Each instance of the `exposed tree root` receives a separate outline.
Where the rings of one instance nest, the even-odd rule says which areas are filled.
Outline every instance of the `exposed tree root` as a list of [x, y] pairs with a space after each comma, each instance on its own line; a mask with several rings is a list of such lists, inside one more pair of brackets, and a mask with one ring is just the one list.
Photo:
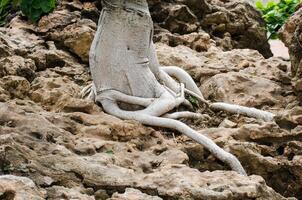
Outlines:
[[102, 104], [103, 108], [106, 112], [122, 119], [129, 119], [136, 120], [146, 125], [162, 127], [173, 129], [185, 134], [206, 148], [219, 159], [227, 164], [234, 170], [241, 174], [246, 174], [238, 159], [218, 146], [210, 139], [202, 135], [183, 123], [174, 119], [183, 118], [199, 118], [207, 116], [190, 112], [183, 112], [169, 113], [182, 104], [192, 108], [192, 104], [185, 98], [185, 93], [194, 96], [201, 102], [212, 108], [223, 110], [233, 113], [237, 113], [267, 120], [272, 120], [273, 114], [252, 108], [222, 103], [218, 103], [212, 104], [205, 100], [198, 87], [188, 73], [181, 69], [175, 66], [165, 67], [161, 67], [158, 61], [154, 45], [152, 39], [153, 25], [146, 0], [138, 0], [134, 1], [130, 0], [102, 0], [104, 7], [101, 14], [97, 31], [91, 47], [89, 59], [93, 83], [83, 89], [82, 95]]
[[133, 111], [126, 111], [122, 110], [118, 107], [117, 102], [113, 101], [110, 96], [105, 97], [102, 95], [101, 99], [96, 101], [100, 101], [103, 106], [105, 111], [108, 113], [123, 119], [136, 120], [146, 125], [161, 127], [172, 129], [176, 130], [186, 135], [205, 147], [216, 157], [222, 161], [226, 163], [235, 171], [243, 175], [246, 175], [246, 173], [242, 166], [236, 157], [229, 153], [225, 151], [214, 143], [212, 140], [204, 136], [183, 123], [177, 120], [160, 117], [152, 116], [148, 114], [144, 114], [143, 112]]
[[206, 115], [204, 115], [197, 113], [185, 111], [181, 112], [168, 113], [162, 116], [162, 117], [172, 119], [189, 118], [193, 119], [210, 118], [209, 116], [205, 114]]
[[161, 67], [162, 70], [168, 74], [168, 75], [173, 77], [177, 79], [179, 81], [177, 82], [183, 83], [186, 87], [186, 89], [195, 93], [201, 97], [204, 101], [204, 98], [202, 94], [196, 84], [192, 78], [187, 72], [180, 68], [175, 66], [170, 66], [166, 67]]
[[270, 112], [260, 110], [255, 108], [251, 108], [238, 105], [236, 105], [225, 103], [217, 102], [219, 103], [214, 103], [210, 104], [210, 108], [218, 110], [222, 110], [230, 113], [246, 115], [246, 116], [253, 117], [258, 119], [262, 119], [266, 121], [273, 121], [275, 116], [276, 115]]

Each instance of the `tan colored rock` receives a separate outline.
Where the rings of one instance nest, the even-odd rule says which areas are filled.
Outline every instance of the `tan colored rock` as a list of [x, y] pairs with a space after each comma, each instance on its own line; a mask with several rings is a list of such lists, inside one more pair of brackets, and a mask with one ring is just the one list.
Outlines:
[[223, 74], [219, 74], [214, 76], [202, 85], [201, 89], [205, 97], [206, 98], [212, 101], [224, 102], [238, 104], [240, 105], [259, 108], [265, 106], [282, 106], [282, 101], [281, 90], [280, 86], [270, 80], [259, 77], [236, 72], [230, 72]]
[[26, 200], [24, 199], [41, 200], [45, 199], [45, 194], [41, 191], [39, 191], [33, 181], [28, 178], [24, 177], [20, 177], [11, 175], [4, 175], [0, 176], [0, 198], [3, 199]]
[[92, 196], [85, 194], [81, 193], [80, 188], [67, 188], [60, 186], [52, 186], [54, 187], [47, 188], [47, 199], [51, 200], [66, 199], [71, 199], [88, 200], [94, 200], [96, 199]]
[[162, 200], [162, 198], [157, 197], [148, 195], [143, 193], [140, 191], [135, 189], [129, 188], [127, 188], [125, 192], [126, 193], [120, 194], [116, 193], [112, 195], [113, 196], [109, 199], [107, 200]]
[[[188, 161], [185, 153], [175, 149], [175, 145], [150, 129], [132, 122], [126, 122], [105, 114], [92, 115], [81, 113], [67, 113], [69, 114], [45, 112], [25, 103], [21, 106], [12, 102], [0, 104], [0, 117], [2, 125], [0, 129], [0, 146], [3, 150], [0, 153], [1, 162], [5, 164], [6, 173], [15, 173], [26, 172], [31, 179], [40, 187], [59, 182], [61, 187], [53, 186], [46, 191], [54, 198], [62, 194], [69, 196], [82, 196], [78, 191], [87, 191], [89, 195], [82, 194], [84, 199], [89, 199], [90, 192], [84, 187], [103, 188], [108, 188], [112, 191], [116, 192], [126, 188], [139, 188], [147, 194], [157, 194], [163, 197], [182, 199], [228, 199], [237, 198], [242, 199], [246, 198], [265, 199], [285, 199], [265, 185], [264, 180], [258, 176], [245, 177], [229, 171], [202, 172], [179, 163]], [[238, 153], [242, 145], [228, 146], [233, 152]], [[218, 140], [221, 134], [225, 136], [226, 132], [224, 128], [220, 134], [214, 135], [215, 131], [209, 134]], [[97, 127], [97, 131], [93, 134], [86, 130], [91, 127]], [[232, 145], [232, 140], [228, 139], [219, 144]], [[119, 140], [115, 140], [111, 134], [118, 135]], [[36, 112], [29, 113], [29, 110], [35, 108]], [[26, 163], [24, 159], [30, 159], [31, 163]], [[237, 155], [242, 159], [249, 157], [241, 157], [242, 153]], [[237, 131], [233, 131], [226, 139]], [[74, 189], [66, 189], [62, 187], [68, 187]]]
[[78, 12], [70, 12], [67, 10], [59, 10], [53, 12], [48, 15], [43, 16], [39, 21], [37, 29], [39, 32], [43, 32], [45, 33], [51, 30], [55, 30], [57, 28], [64, 27], [76, 22], [78, 17], [80, 17], [80, 13]]
[[86, 19], [85, 19], [78, 21], [79, 22], [67, 26], [62, 30], [55, 31], [55, 32], [50, 35], [52, 39], [61, 43], [66, 47], [70, 49], [70, 51], [74, 53], [82, 59], [83, 61], [88, 62], [89, 56], [89, 52], [92, 41], [94, 37], [96, 26], [96, 25], [93, 21]]
[[101, 113], [101, 108], [95, 104], [95, 102], [88, 100], [70, 97], [71, 96], [67, 96], [62, 98], [56, 103], [56, 111], [59, 112], [81, 112], [91, 114]]
[[[230, 199], [237, 198], [242, 199], [246, 198], [265, 199], [284, 199], [279, 195], [265, 185], [265, 181], [261, 177], [257, 176], [244, 177], [232, 172], [223, 171], [205, 172], [200, 173], [198, 170], [193, 169], [180, 165], [174, 165], [172, 166], [168, 166], [155, 174], [145, 175], [144, 182], [140, 184], [140, 187], [146, 190], [149, 188], [156, 189], [159, 195], [159, 196], [172, 197], [172, 196], [181, 199], [193, 200], [196, 199]], [[265, 190], [261, 192], [262, 188]], [[191, 180], [188, 182], [185, 180]]]
[[268, 79], [288, 85], [289, 85], [291, 80], [290, 81], [289, 70], [290, 68], [289, 63], [284, 61], [279, 58], [277, 58], [273, 57], [268, 59], [256, 61], [253, 65], [249, 66], [246, 68], [240, 71], [251, 75], [257, 76]]
[[[82, 3], [77, 0], [60, 2], [56, 11], [42, 18], [38, 26], [27, 22], [18, 17], [14, 18], [8, 28], [0, 28], [0, 59], [12, 72], [16, 70], [15, 66], [27, 67], [33, 59], [38, 70], [32, 70], [36, 77], [31, 84], [17, 73], [12, 77], [0, 77], [0, 174], [23, 174], [34, 182], [41, 198], [56, 199], [62, 198], [77, 199], [102, 199], [121, 198], [181, 199], [226, 199], [286, 199], [269, 188], [259, 176], [243, 177], [231, 171], [205, 149], [185, 136], [165, 130], [147, 127], [133, 121], [124, 121], [106, 114], [94, 103], [80, 98], [79, 93], [82, 87], [89, 83], [90, 76], [86, 64], [80, 63], [87, 58], [88, 39], [95, 29], [96, 6], [100, 9], [99, 3], [88, 2]], [[266, 59], [256, 51], [245, 49], [226, 51], [221, 50], [232, 49], [237, 41], [244, 46], [243, 39], [233, 37], [235, 28], [239, 36], [244, 36], [248, 33], [252, 36], [259, 34], [248, 32], [260, 26], [251, 27], [245, 32], [240, 32], [242, 27], [246, 28], [243, 17], [246, 13], [242, 9], [242, 3], [211, 1], [209, 5], [204, 1], [191, 1], [183, 0], [168, 3], [156, 0], [151, 3], [157, 27], [161, 25], [174, 31], [186, 31], [184, 35], [156, 29], [155, 37], [166, 44], [158, 43], [157, 47], [161, 63], [165, 65], [177, 65], [187, 70], [203, 88], [209, 82], [216, 83], [215, 77], [220, 77], [227, 82], [220, 87], [225, 90], [225, 99], [229, 98], [237, 102], [271, 109], [278, 112], [282, 119], [274, 123], [265, 123], [250, 118], [222, 113], [214, 113], [206, 109], [202, 111], [213, 117], [208, 121], [185, 121], [197, 129], [203, 128], [200, 133], [213, 139], [220, 146], [238, 156], [249, 174], [261, 175], [270, 187], [285, 196], [301, 197], [301, 162], [302, 154], [300, 109], [288, 81], [288, 63], [276, 58]], [[224, 18], [234, 17], [235, 21], [230, 20], [226, 25], [215, 21], [217, 25], [207, 30], [212, 36], [195, 28], [201, 20], [201, 11], [206, 15]], [[232, 122], [222, 123], [223, 127], [215, 128], [226, 118]], [[243, 99], [239, 94], [241, 90], [248, 93]], [[272, 109], [264, 107], [276, 103]], [[209, 10], [215, 4], [218, 10]], [[213, 39], [223, 48], [217, 48]], [[169, 17], [168, 9], [174, 7]], [[229, 8], [230, 13], [220, 8]], [[77, 49], [82, 45], [87, 50]], [[277, 88], [282, 88], [282, 96]], [[168, 18], [166, 24], [160, 24]], [[218, 35], [213, 30], [222, 32]]]
[[8, 91], [10, 94], [12, 98], [19, 98], [21, 99], [26, 98], [31, 88], [31, 86], [29, 82], [24, 78], [19, 76], [6, 76], [2, 78], [2, 88]]
[[[159, 43], [155, 46], [157, 47], [157, 52], [160, 63], [164, 66], [178, 66], [186, 70], [198, 83], [199, 79], [201, 83], [205, 82], [209, 78], [217, 74], [233, 71], [238, 71], [247, 68], [247, 64], [244, 65], [241, 63], [252, 63], [254, 64], [259, 61], [259, 63], [262, 61], [268, 63], [263, 57], [263, 56], [256, 51], [248, 49], [238, 49], [230, 51], [225, 52], [215, 47], [209, 48], [207, 52], [201, 53], [195, 51], [187, 47], [180, 45], [176, 47], [171, 47], [164, 44]], [[260, 64], [258, 64], [257, 63], [257, 67], [261, 68]], [[251, 68], [252, 64], [248, 64]]]
[[6, 76], [9, 75], [14, 75], [24, 77], [28, 80], [31, 81], [35, 78], [35, 73], [36, 67], [34, 62], [30, 59], [24, 59], [23, 57], [17, 56], [10, 56], [12, 57], [8, 57], [0, 59], [0, 77]]
[[[34, 101], [44, 106], [48, 109], [59, 109], [55, 107], [58, 104], [62, 104], [59, 100], [75, 97], [79, 97], [80, 93], [81, 90], [79, 86], [72, 81], [67, 77], [62, 77], [57, 75], [57, 77], [39, 77], [34, 80], [32, 84], [32, 89], [30, 93], [30, 98]], [[61, 105], [58, 106], [61, 108]]]
[[202, 29], [209, 33], [212, 37], [222, 49], [229, 50], [237, 48], [246, 48], [258, 50], [263, 55], [267, 57], [273, 56], [272, 55], [267, 39], [264, 20], [262, 19], [260, 14], [254, 7], [244, 0], [232, 0], [225, 2], [226, 1], [214, 0], [209, 1], [203, 0], [182, 0], [174, 2], [166, 2], [155, 0], [149, 0], [150, 9], [155, 22], [162, 27], [167, 29], [173, 33], [177, 33], [181, 35]]
[[226, 119], [222, 120], [224, 121], [219, 125], [219, 127], [230, 128], [234, 128], [238, 125], [230, 120]]
[[299, 94], [300, 99], [301, 98], [302, 84], [300, 80], [302, 76], [302, 71], [301, 62], [302, 58], [301, 53], [302, 45], [302, 31], [301, 33], [302, 22], [301, 18], [302, 14], [302, 8], [300, 7], [288, 20], [284, 25], [280, 31], [280, 37], [281, 39], [289, 49], [290, 58], [291, 62], [291, 72], [293, 77], [292, 81], [295, 89]]
[[210, 47], [215, 46], [215, 41], [212, 40], [208, 34], [204, 32], [200, 32], [196, 33], [194, 32], [189, 34], [181, 35], [177, 35], [173, 34], [168, 31], [166, 31], [160, 30], [160, 32], [154, 36], [154, 41], [166, 44], [172, 47], [179, 46], [177, 45], [182, 45], [187, 46], [194, 50], [198, 52], [205, 51], [207, 51]]
[[290, 129], [294, 128], [299, 125], [302, 125], [302, 109], [300, 106], [296, 106], [292, 108], [293, 109], [283, 111], [276, 119], [276, 120], [280, 127], [287, 128], [285, 129]]

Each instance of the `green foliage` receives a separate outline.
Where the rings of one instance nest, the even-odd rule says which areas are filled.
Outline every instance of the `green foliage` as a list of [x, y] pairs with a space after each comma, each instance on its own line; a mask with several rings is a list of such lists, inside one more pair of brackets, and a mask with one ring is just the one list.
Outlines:
[[56, 5], [56, 0], [0, 0], [0, 26], [4, 26], [7, 16], [11, 13], [16, 11], [21, 10], [24, 15], [28, 17], [31, 21], [35, 22], [39, 20], [42, 15], [47, 14], [54, 10], [54, 9]]
[[296, 11], [296, 7], [300, 2], [300, 0], [281, 0], [278, 2], [270, 1], [265, 5], [259, 0], [256, 3], [256, 7], [261, 11], [263, 15], [263, 19], [265, 20], [266, 24], [267, 31], [270, 33], [270, 39], [274, 39], [278, 38], [278, 34], [277, 34], [279, 30], [289, 17], [292, 14]]
[[9, 10], [11, 5], [11, 0], [0, 0], [0, 26], [3, 26], [5, 22], [5, 20], [8, 14], [9, 14]]
[[43, 14], [46, 14], [54, 10], [56, 4], [56, 0], [22, 0], [20, 5], [21, 11], [22, 11], [24, 15], [28, 16], [28, 17], [30, 20], [35, 22], [38, 21]]

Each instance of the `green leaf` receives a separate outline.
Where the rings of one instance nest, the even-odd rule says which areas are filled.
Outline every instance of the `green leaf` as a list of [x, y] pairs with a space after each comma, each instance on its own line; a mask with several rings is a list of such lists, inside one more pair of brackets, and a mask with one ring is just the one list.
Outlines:
[[270, 38], [275, 38], [279, 35], [277, 33], [282, 26], [286, 21], [290, 15], [294, 13], [296, 10], [297, 5], [302, 1], [300, 0], [280, 0], [279, 2], [275, 2], [272, 0], [270, 1], [265, 5], [259, 0], [256, 3], [256, 7], [262, 12], [262, 16], [264, 20], [266, 23], [266, 27], [267, 31], [271, 34]]
[[50, 12], [55, 8], [56, 4], [56, 0], [21, 0], [21, 10], [25, 16], [26, 15], [31, 21], [35, 22], [38, 21], [43, 14], [46, 14]]
[[261, 10], [264, 8], [263, 3], [259, 0], [257, 1], [256, 2], [256, 7]]

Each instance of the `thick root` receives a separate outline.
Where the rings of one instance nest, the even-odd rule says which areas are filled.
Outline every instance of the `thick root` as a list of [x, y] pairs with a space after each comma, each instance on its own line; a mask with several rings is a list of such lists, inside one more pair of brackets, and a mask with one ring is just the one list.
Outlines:
[[195, 93], [201, 97], [204, 101], [204, 98], [202, 94], [194, 81], [190, 75], [184, 70], [178, 67], [174, 66], [169, 66], [167, 67], [161, 67], [160, 69], [167, 73], [168, 75], [173, 77], [177, 79], [180, 83], [184, 83], [185, 84], [185, 88]]
[[245, 171], [238, 159], [233, 155], [225, 151], [214, 143], [212, 140], [202, 135], [188, 126], [181, 122], [176, 120], [153, 116], [148, 115], [141, 112], [133, 111], [125, 111], [120, 109], [115, 101], [110, 100], [101, 98], [100, 102], [103, 106], [103, 107], [106, 112], [122, 119], [135, 120], [140, 122], [146, 125], [161, 127], [167, 128], [171, 129], [176, 130], [186, 135], [205, 147], [216, 157], [222, 161], [226, 163], [235, 171], [243, 175], [247, 175]]
[[163, 92], [159, 98], [153, 99], [148, 98], [132, 97], [113, 90], [109, 90], [105, 91], [98, 95], [96, 100], [99, 102], [103, 100], [112, 100], [117, 102], [121, 102], [131, 104], [135, 104], [134, 102], [130, 102], [128, 101], [132, 99], [141, 105], [146, 107], [145, 109], [137, 111], [135, 112], [153, 116], [161, 116], [167, 113], [177, 107], [181, 104], [185, 102], [184, 91], [183, 84], [182, 86], [181, 93], [178, 95], [174, 96], [174, 92], [172, 95], [168, 90], [163, 90]]
[[171, 119], [175, 119], [186, 118], [196, 119], [209, 118], [209, 116], [207, 115], [205, 115], [197, 113], [185, 111], [183, 112], [179, 112], [169, 113], [162, 116], [162, 117]]
[[222, 110], [231, 113], [240, 114], [251, 117], [259, 119], [262, 119], [266, 121], [273, 121], [275, 116], [275, 114], [265, 111], [260, 110], [255, 108], [251, 108], [243, 106], [236, 105], [225, 103], [212, 103], [210, 106], [210, 108], [218, 110]]

